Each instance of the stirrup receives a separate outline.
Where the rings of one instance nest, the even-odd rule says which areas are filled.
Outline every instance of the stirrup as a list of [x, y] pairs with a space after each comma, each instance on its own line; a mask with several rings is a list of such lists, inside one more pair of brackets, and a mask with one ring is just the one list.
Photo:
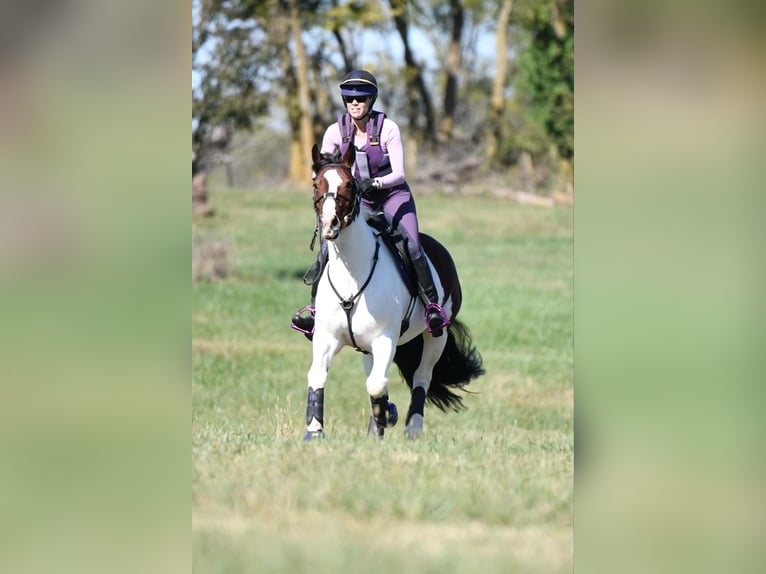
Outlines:
[[[450, 325], [450, 321], [443, 309], [438, 303], [430, 303], [425, 307], [424, 318], [429, 333], [439, 332], [444, 328]], [[441, 319], [441, 324], [437, 326], [432, 326], [429, 321], [429, 313], [434, 310], [438, 311]]]
[[[310, 305], [306, 305], [297, 311], [293, 316], [290, 327], [308, 336], [313, 335], [315, 326], [314, 320], [315, 316], [315, 308]], [[309, 316], [303, 316], [304, 311], [309, 311]], [[310, 324], [310, 331], [309, 327]]]

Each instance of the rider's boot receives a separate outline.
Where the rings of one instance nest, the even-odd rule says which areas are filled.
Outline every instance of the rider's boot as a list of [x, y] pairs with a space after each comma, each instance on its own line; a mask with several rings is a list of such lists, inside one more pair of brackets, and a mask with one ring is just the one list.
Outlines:
[[442, 335], [444, 327], [448, 326], [450, 322], [444, 311], [438, 302], [438, 297], [429, 266], [425, 256], [421, 252], [421, 256], [416, 259], [412, 260], [417, 280], [420, 290], [421, 297], [425, 306], [425, 320], [428, 330], [434, 337], [438, 337]]
[[303, 279], [304, 283], [311, 286], [311, 304], [301, 308], [293, 315], [290, 327], [304, 334], [310, 340], [312, 340], [314, 331], [315, 301], [318, 284], [327, 261], [327, 248], [325, 242], [322, 242], [316, 261], [304, 274]]

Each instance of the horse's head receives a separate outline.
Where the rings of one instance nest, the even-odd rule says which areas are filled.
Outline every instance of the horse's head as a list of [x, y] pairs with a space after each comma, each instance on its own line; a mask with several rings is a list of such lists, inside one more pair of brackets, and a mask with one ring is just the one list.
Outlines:
[[313, 182], [314, 194], [314, 208], [319, 222], [321, 237], [327, 240], [335, 240], [342, 229], [350, 224], [358, 214], [360, 205], [360, 195], [352, 172], [355, 159], [355, 149], [353, 145], [349, 145], [346, 153], [342, 157], [339, 151], [333, 154], [319, 154], [318, 146], [314, 145], [312, 149], [313, 168], [315, 175]]

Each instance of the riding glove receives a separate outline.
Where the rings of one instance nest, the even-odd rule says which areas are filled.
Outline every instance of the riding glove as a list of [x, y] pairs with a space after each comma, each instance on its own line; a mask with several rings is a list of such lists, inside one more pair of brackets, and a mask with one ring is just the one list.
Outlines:
[[358, 182], [358, 188], [363, 197], [368, 197], [375, 191], [379, 188], [379, 182], [373, 179], [363, 179]]

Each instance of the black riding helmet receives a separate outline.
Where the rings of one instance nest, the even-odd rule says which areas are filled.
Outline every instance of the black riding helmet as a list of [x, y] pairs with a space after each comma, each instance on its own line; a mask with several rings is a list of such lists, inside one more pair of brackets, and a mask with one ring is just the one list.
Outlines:
[[350, 96], [368, 96], [372, 98], [371, 108], [377, 98], [378, 90], [376, 78], [369, 72], [365, 70], [353, 70], [347, 74], [340, 84], [341, 97]]

